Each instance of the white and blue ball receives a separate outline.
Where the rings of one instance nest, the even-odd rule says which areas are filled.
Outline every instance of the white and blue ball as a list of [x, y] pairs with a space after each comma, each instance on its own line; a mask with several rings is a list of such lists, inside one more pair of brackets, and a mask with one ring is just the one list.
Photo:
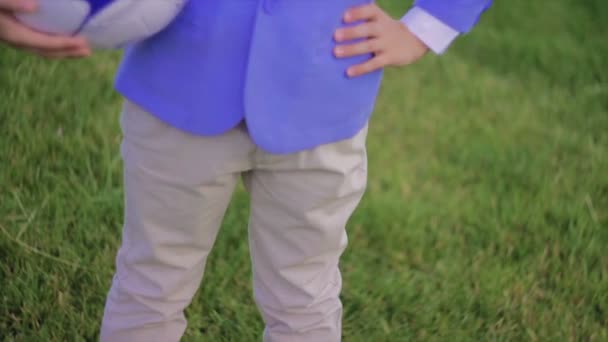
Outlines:
[[20, 21], [30, 27], [39, 31], [52, 34], [71, 35], [79, 34], [87, 38], [93, 48], [102, 49], [116, 49], [149, 37], [157, 33], [167, 26], [179, 13], [187, 0], [37, 0], [39, 10], [34, 13], [22, 14], [17, 16]]

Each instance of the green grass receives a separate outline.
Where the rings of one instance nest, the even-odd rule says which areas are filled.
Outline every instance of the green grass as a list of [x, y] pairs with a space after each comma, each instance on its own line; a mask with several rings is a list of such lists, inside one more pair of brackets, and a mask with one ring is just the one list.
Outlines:
[[[473, 34], [460, 40], [444, 58], [429, 57], [415, 66], [388, 72], [371, 127], [369, 142], [370, 176], [368, 192], [349, 225], [350, 246], [343, 260], [345, 317], [344, 326], [345, 341], [521, 341], [608, 341], [608, 76], [608, 3], [604, 0], [535, 2], [527, 0], [497, 1]], [[120, 241], [122, 217], [121, 161], [117, 149], [121, 138], [117, 120], [120, 101], [110, 85], [119, 55], [103, 53], [88, 61], [48, 62], [0, 47], [0, 341], [93, 341], [96, 337], [113, 269], [113, 258]], [[251, 297], [250, 270], [246, 240], [247, 197], [241, 189], [235, 197], [210, 260], [204, 284], [187, 313], [190, 321], [185, 341], [260, 341], [262, 324]], [[397, 0], [384, 0], [381, 4], [396, 14], [404, 11], [407, 4]]]

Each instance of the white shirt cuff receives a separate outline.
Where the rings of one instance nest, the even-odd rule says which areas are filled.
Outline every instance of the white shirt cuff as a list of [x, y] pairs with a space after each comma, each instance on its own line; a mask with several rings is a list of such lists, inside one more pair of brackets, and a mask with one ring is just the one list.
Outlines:
[[437, 54], [442, 54], [459, 34], [459, 32], [438, 19], [426, 11], [418, 7], [412, 7], [401, 20], [406, 25], [410, 31], [433, 51]]

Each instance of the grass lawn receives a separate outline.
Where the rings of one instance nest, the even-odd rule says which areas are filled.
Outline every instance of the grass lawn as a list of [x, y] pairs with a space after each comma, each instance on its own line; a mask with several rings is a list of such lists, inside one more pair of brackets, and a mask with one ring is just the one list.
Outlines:
[[[524, 341], [608, 341], [608, 25], [607, 0], [557, 0], [551, 1], [499, 0], [471, 35], [461, 40], [442, 58], [431, 56], [408, 68], [388, 72], [371, 126], [369, 141], [370, 175], [368, 192], [349, 225], [350, 246], [343, 259], [344, 341]], [[109, 287], [122, 224], [122, 175], [118, 148], [121, 137], [118, 125], [120, 100], [110, 85], [120, 56], [106, 52], [86, 61], [48, 62], [0, 47], [0, 341], [93, 341], [97, 336], [105, 295]], [[248, 200], [242, 188], [236, 194], [208, 265], [205, 282], [187, 312], [190, 324], [184, 341], [259, 341], [263, 325], [252, 300], [246, 229]], [[386, 0], [379, 2], [396, 15], [406, 10], [408, 1]]]

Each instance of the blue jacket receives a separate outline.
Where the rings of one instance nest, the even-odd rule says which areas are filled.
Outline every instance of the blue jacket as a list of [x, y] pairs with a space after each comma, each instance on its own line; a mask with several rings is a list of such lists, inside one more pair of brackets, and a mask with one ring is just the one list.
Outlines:
[[[118, 91], [162, 120], [177, 128], [194, 134], [207, 136], [221, 134], [245, 120], [251, 137], [260, 148], [272, 153], [290, 153], [352, 137], [366, 124], [373, 110], [382, 75], [381, 71], [352, 79], [346, 78], [345, 69], [372, 56], [362, 56], [338, 60], [332, 55], [334, 30], [343, 25], [342, 16], [348, 8], [366, 3], [370, 0], [191, 0], [173, 23], [159, 34], [128, 49], [118, 75], [116, 85]], [[492, 0], [418, 0], [416, 4], [457, 30], [464, 33], [473, 27], [482, 12]]]

